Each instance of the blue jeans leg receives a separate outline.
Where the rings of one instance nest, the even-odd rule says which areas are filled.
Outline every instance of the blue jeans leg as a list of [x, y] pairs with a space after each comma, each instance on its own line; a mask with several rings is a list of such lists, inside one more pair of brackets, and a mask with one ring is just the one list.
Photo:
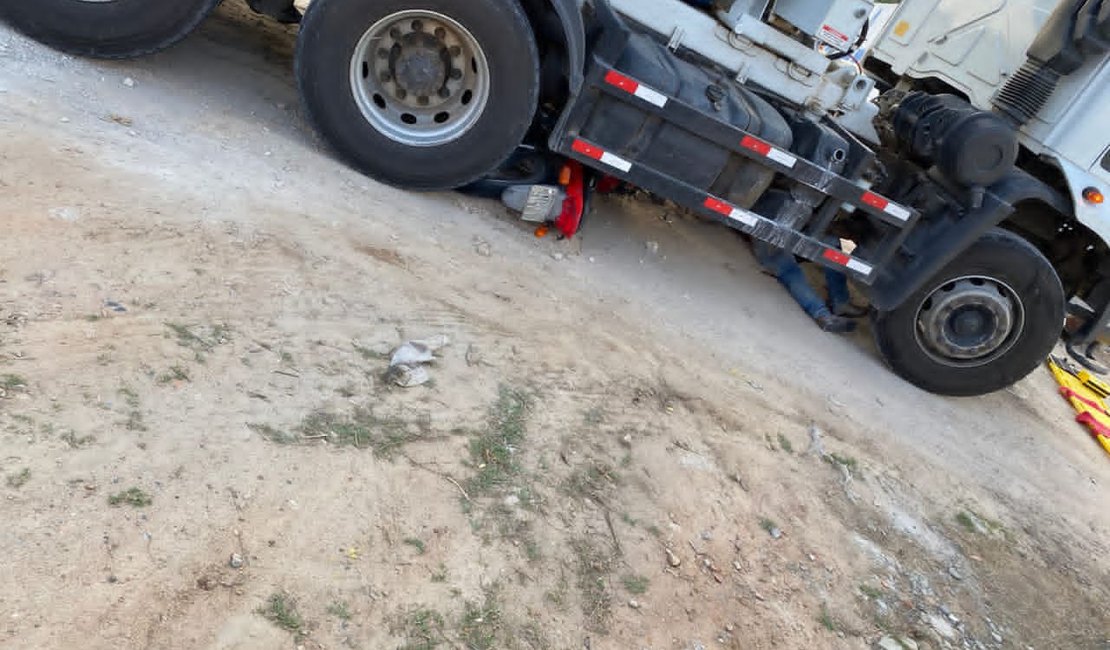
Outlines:
[[813, 318], [818, 318], [829, 315], [830, 311], [824, 302], [809, 283], [802, 269], [791, 254], [775, 248], [761, 242], [757, 242], [752, 246], [757, 260], [769, 273], [773, 274], [806, 313]]
[[828, 295], [829, 297], [829, 304], [833, 309], [848, 306], [851, 301], [847, 278], [844, 273], [831, 269], [825, 269], [825, 275]]

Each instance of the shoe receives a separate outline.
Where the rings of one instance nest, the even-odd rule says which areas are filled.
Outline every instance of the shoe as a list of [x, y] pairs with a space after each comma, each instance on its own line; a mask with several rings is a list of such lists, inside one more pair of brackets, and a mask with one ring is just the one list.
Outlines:
[[857, 324], [852, 320], [841, 316], [830, 314], [814, 318], [819, 327], [824, 331], [834, 333], [848, 333], [856, 330]]
[[855, 319], [864, 317], [870, 312], [870, 308], [849, 303], [845, 304], [832, 306], [831, 310], [833, 314], [844, 318]]

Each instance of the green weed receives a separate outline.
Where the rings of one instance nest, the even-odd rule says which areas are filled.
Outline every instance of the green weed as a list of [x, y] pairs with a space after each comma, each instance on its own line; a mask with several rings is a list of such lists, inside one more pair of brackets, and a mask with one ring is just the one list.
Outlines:
[[405, 637], [406, 641], [399, 650], [433, 650], [445, 642], [444, 630], [445, 626], [443, 616], [436, 611], [424, 608], [420, 608], [405, 614], [399, 624], [394, 627], [394, 632]]
[[266, 602], [258, 611], [262, 616], [280, 628], [299, 636], [303, 632], [304, 621], [297, 609], [295, 601], [289, 596], [279, 591], [270, 596]]
[[641, 595], [647, 592], [650, 583], [648, 578], [643, 576], [632, 574], [628, 574], [621, 578], [623, 585], [628, 592], [635, 595]]
[[18, 489], [24, 486], [31, 479], [31, 470], [25, 467], [18, 472], [9, 474], [6, 479], [6, 483], [10, 488]]
[[426, 546], [424, 542], [418, 538], [412, 537], [408, 537], [402, 540], [403, 543], [411, 547], [420, 555], [424, 555], [426, 551]]
[[351, 415], [343, 416], [324, 411], [315, 412], [304, 418], [299, 429], [305, 439], [324, 439], [337, 447], [350, 446], [359, 449], [370, 449], [378, 456], [384, 459], [390, 459], [396, 456], [405, 445], [417, 441], [427, 439], [431, 436], [430, 417], [422, 416], [412, 421], [393, 416], [378, 416], [371, 409], [357, 408]]
[[352, 618], [352, 614], [347, 602], [341, 601], [335, 601], [326, 608], [327, 613], [341, 620], [347, 621]]
[[466, 650], [491, 650], [497, 646], [498, 634], [502, 624], [502, 615], [497, 593], [491, 589], [486, 589], [482, 603], [467, 602], [464, 607], [464, 611], [460, 625], [460, 638]]
[[174, 365], [165, 372], [158, 378], [158, 382], [162, 384], [167, 384], [175, 381], [190, 382], [191, 378], [187, 369], [179, 365]]
[[488, 424], [485, 430], [472, 439], [469, 448], [471, 459], [478, 471], [468, 482], [468, 492], [473, 496], [487, 495], [497, 489], [505, 486], [521, 472], [516, 452], [523, 442], [532, 399], [527, 393], [503, 386], [496, 401], [490, 410]]
[[258, 434], [264, 439], [277, 444], [294, 444], [301, 441], [300, 436], [294, 433], [290, 433], [276, 428], [268, 424], [252, 423], [247, 423], [248, 428]]
[[114, 506], [127, 505], [138, 508], [151, 505], [153, 501], [151, 496], [140, 488], [133, 487], [108, 497], [109, 505]]

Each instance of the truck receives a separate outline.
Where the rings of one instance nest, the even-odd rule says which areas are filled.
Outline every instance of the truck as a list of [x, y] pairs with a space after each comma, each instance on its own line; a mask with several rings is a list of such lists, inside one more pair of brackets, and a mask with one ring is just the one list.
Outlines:
[[[246, 0], [255, 11], [300, 25], [294, 71], [306, 114], [324, 138], [349, 164], [376, 180], [415, 191], [491, 185], [530, 220], [545, 222], [567, 237], [576, 233], [593, 191], [619, 182], [635, 186], [814, 263], [843, 271], [869, 301], [876, 347], [893, 372], [929, 392], [967, 397], [1003, 389], [1028, 375], [1063, 339], [1088, 364], [1110, 321], [1110, 211], [1104, 196], [1110, 176], [1110, 0], [905, 0], [872, 29], [873, 0]], [[0, 17], [31, 37], [69, 53], [122, 59], [156, 52], [187, 36], [221, 0], [0, 0]]]

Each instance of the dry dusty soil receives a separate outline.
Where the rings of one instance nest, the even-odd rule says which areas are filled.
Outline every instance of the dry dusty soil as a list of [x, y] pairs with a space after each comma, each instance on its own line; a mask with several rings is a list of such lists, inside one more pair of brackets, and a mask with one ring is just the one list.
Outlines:
[[[916, 647], [1073, 649], [1110, 647], [1110, 460], [1085, 436], [1043, 369], [1010, 390], [978, 399], [945, 399], [911, 388], [884, 369], [866, 331], [842, 339], [815, 330], [727, 231], [649, 203], [603, 200], [578, 241], [538, 240], [498, 205], [447, 194], [415, 195], [379, 185], [345, 168], [315, 140], [298, 107], [291, 70], [293, 30], [257, 19], [233, 2], [177, 49], [139, 62], [103, 63], [67, 58], [0, 27], [0, 578], [0, 647], [13, 648], [711, 649]], [[399, 389], [384, 379], [389, 351], [404, 340], [448, 336], [425, 386]]]

